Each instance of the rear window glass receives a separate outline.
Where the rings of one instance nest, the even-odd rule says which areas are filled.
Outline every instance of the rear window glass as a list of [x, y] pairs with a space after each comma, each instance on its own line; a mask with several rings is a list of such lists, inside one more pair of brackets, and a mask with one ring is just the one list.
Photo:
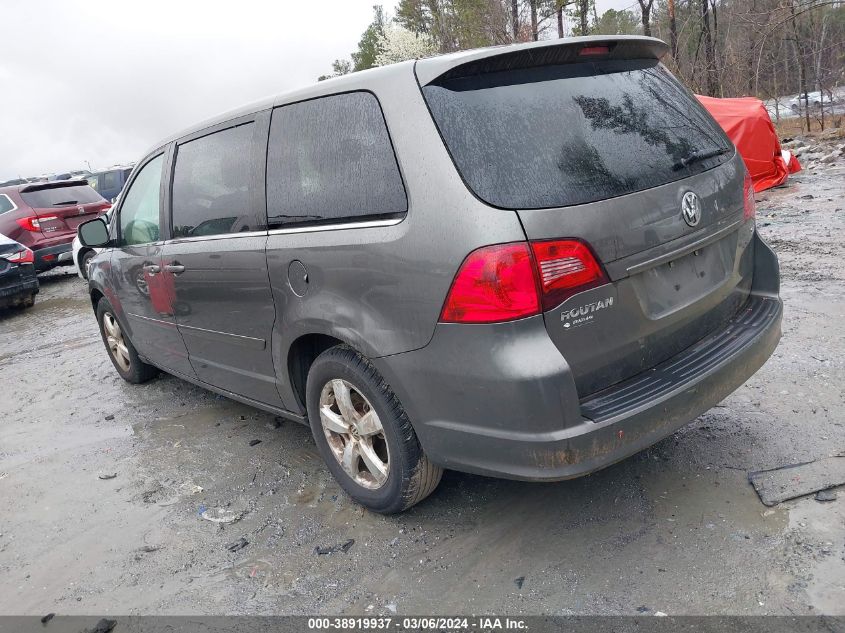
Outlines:
[[21, 193], [21, 197], [26, 204], [33, 208], [47, 208], [70, 205], [102, 202], [103, 198], [93, 189], [87, 185], [76, 185], [51, 188]]
[[729, 152], [682, 166], [682, 161], [694, 155], [732, 147], [716, 123], [662, 65], [653, 60], [627, 60], [555, 65], [438, 80], [422, 90], [455, 164], [472, 191], [487, 203], [500, 207], [520, 209], [554, 207], [581, 204], [643, 190], [683, 178], [728, 160]]
[[267, 165], [267, 210], [271, 228], [302, 223], [320, 224], [401, 215], [407, 211], [407, 199], [392, 146], [379, 103], [373, 94], [366, 92], [353, 92], [320, 98], [277, 108], [273, 112], [270, 132]]

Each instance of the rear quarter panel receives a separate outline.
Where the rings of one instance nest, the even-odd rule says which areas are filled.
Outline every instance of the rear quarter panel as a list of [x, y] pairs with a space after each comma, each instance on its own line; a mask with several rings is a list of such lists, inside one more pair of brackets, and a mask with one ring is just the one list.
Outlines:
[[[457, 173], [425, 106], [410, 62], [384, 72], [362, 73], [360, 81], [337, 82], [339, 92], [362, 89], [374, 92], [381, 105], [407, 193], [408, 216], [393, 226], [279, 234], [271, 231], [268, 241], [268, 267], [278, 314], [273, 341], [275, 367], [287, 368], [289, 347], [302, 335], [316, 333], [334, 336], [372, 358], [400, 353], [422, 347], [431, 340], [444, 300], [458, 267], [469, 252], [483, 245], [525, 239], [515, 212], [495, 210], [483, 205], [468, 191]], [[308, 291], [301, 298], [292, 291], [288, 278], [288, 268], [293, 259], [303, 262], [309, 278]], [[283, 380], [281, 396], [286, 403], [297, 402], [287, 382]]]

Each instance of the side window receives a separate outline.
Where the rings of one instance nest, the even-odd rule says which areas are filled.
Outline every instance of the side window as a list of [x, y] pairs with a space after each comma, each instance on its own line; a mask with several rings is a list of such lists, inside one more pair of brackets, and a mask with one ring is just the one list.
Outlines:
[[105, 172], [102, 176], [103, 181], [101, 189], [105, 190], [109, 190], [120, 186], [119, 175], [119, 171], [111, 171]]
[[172, 189], [172, 230], [174, 238], [204, 236], [260, 230], [266, 228], [265, 219], [256, 217], [253, 202], [253, 192], [256, 179], [253, 140], [254, 124], [249, 123], [215, 133], [178, 145]]
[[320, 98], [276, 108], [273, 113], [269, 138], [267, 173], [267, 191], [268, 219], [271, 228], [302, 223], [332, 223], [358, 219], [402, 216], [407, 210], [407, 199], [381, 109], [375, 96], [367, 92], [354, 92]]
[[120, 225], [121, 245], [135, 245], [158, 241], [160, 233], [159, 226], [160, 191], [161, 177], [164, 155], [160, 155], [146, 164], [141, 170], [124, 196], [120, 211]]
[[0, 214], [5, 213], [12, 210], [16, 208], [16, 206], [6, 194], [0, 194]]
[[88, 184], [94, 189], [99, 192], [100, 190], [100, 174], [93, 174], [86, 177]]

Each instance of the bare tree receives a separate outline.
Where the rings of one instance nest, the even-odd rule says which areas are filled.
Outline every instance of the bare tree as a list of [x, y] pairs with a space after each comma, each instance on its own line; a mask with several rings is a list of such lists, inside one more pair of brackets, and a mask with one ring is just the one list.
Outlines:
[[641, 10], [643, 30], [643, 34], [647, 36], [651, 36], [650, 16], [654, 0], [637, 0]]
[[563, 6], [561, 3], [556, 10], [558, 38], [563, 38], [564, 36]]
[[578, 0], [578, 10], [580, 21], [580, 35], [589, 35], [589, 26], [588, 24], [590, 0]]
[[701, 22], [702, 34], [704, 41], [706, 66], [705, 70], [706, 89], [709, 96], [716, 96], [717, 92], [717, 80], [714, 38], [711, 30], [710, 13], [710, 0], [701, 0]]
[[788, 5], [790, 17], [790, 23], [792, 39], [798, 70], [799, 96], [799, 104], [802, 97], [804, 100], [804, 109], [806, 128], [809, 132], [811, 125], [809, 107], [809, 99], [807, 85], [807, 73], [806, 64], [801, 37], [798, 25], [795, 0], [788, 0]]
[[675, 0], [668, 0], [668, 16], [670, 35], [670, 45], [671, 55], [676, 67], [680, 67], [678, 56], [678, 43], [677, 28], [675, 10]]

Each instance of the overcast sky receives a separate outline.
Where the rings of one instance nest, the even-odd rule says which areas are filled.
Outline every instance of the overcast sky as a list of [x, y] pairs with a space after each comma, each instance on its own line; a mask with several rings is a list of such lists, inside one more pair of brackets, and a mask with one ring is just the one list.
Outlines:
[[[379, 0], [324, 0], [318, 3], [299, 0], [144, 0], [140, 1], [86, 0], [78, 2], [35, 0], [3, 0], [0, 12], [4, 26], [0, 70], [4, 97], [0, 117], [0, 180], [74, 169], [97, 168], [140, 159], [140, 153], [162, 138], [202, 120], [257, 99], [313, 83], [318, 75], [329, 72], [332, 60], [349, 55], [372, 18], [372, 6]], [[631, 6], [629, 0], [597, 0], [598, 10]], [[382, 2], [389, 14], [395, 2], [386, 0]]]

